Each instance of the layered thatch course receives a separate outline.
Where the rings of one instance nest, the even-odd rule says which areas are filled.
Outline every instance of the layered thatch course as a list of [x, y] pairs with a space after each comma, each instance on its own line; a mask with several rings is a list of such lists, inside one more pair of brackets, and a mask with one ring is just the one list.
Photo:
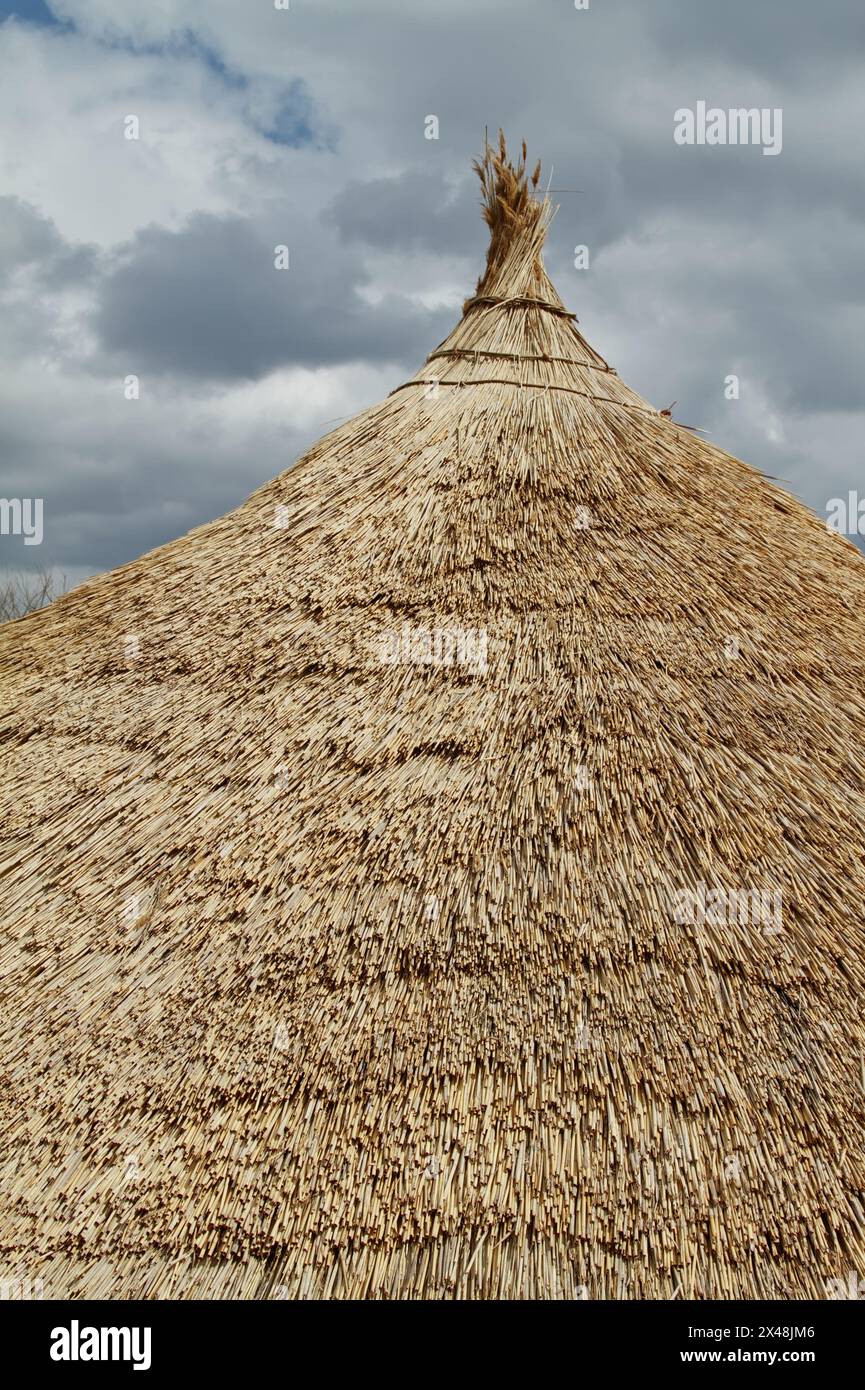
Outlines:
[[[585, 342], [540, 263], [550, 207], [500, 149], [480, 165], [491, 237], [487, 268], [458, 325], [411, 382], [336, 431], [236, 511], [0, 630], [3, 700], [1, 1273], [44, 1278], [46, 1297], [825, 1297], [829, 1280], [865, 1273], [862, 1203], [862, 1002], [865, 880], [865, 691], [861, 645], [865, 568], [855, 549], [758, 474], [650, 407]], [[717, 905], [760, 890], [740, 915]]]

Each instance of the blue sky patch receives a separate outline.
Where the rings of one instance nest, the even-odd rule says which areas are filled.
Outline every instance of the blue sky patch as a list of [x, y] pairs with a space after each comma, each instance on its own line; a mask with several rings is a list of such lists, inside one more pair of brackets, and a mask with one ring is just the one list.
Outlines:
[[294, 79], [286, 90], [276, 109], [272, 120], [258, 127], [265, 138], [276, 144], [294, 148], [320, 142], [317, 132], [313, 101], [306, 85], [301, 79]]
[[44, 0], [0, 0], [0, 22], [13, 16], [23, 21], [47, 26], [67, 28], [72, 27], [67, 21], [58, 19]]

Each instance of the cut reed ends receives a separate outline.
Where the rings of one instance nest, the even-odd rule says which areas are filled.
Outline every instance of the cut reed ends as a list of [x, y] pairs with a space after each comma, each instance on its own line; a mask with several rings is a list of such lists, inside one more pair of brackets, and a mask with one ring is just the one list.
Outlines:
[[858, 552], [756, 472], [684, 429], [630, 390], [583, 338], [540, 260], [551, 206], [501, 144], [478, 164], [491, 240], [485, 272], [459, 324], [410, 382], [324, 439], [235, 511], [0, 630], [5, 846], [2, 865], [2, 1248], [7, 1274], [43, 1278], [46, 1297], [821, 1298], [853, 1269], [865, 1274], [861, 1196], [865, 722], [861, 632], [865, 574]]

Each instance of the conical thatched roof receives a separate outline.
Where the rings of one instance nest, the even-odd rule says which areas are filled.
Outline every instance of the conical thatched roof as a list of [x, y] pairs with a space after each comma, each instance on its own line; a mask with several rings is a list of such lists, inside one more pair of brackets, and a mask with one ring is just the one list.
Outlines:
[[865, 567], [855, 549], [764, 478], [645, 403], [584, 340], [540, 264], [549, 207], [501, 151], [481, 164], [491, 240], [487, 269], [456, 328], [412, 381], [334, 432], [237, 510], [0, 631], [3, 697], [2, 1246], [6, 1270], [44, 1278], [46, 1296], [169, 1297], [825, 1297], [827, 1282], [865, 1268], [861, 1191], [863, 916], [865, 893], [865, 690], [861, 652]]

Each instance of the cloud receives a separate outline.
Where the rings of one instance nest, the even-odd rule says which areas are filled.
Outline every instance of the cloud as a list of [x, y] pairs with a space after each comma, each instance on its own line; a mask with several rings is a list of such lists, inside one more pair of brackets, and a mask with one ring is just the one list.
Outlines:
[[448, 184], [440, 171], [426, 172], [410, 170], [391, 177], [350, 181], [338, 194], [328, 210], [343, 242], [358, 243], [403, 254], [409, 249], [423, 249], [440, 254], [463, 252], [476, 237], [478, 194], [474, 181], [465, 180], [455, 187]]
[[[0, 568], [52, 565], [65, 572], [92, 573], [118, 565], [240, 504], [260, 483], [288, 468], [316, 439], [390, 390], [393, 373], [382, 367], [359, 365], [277, 371], [260, 382], [237, 384], [229, 391], [144, 380], [139, 400], [125, 399], [122, 378], [102, 380], [78, 370], [46, 371], [38, 361], [22, 365], [12, 383], [0, 376], [0, 456], [4, 459], [2, 495], [44, 498], [44, 545], [25, 548], [17, 535], [0, 537]], [[182, 467], [178, 467], [178, 439], [182, 447]]]
[[[145, 227], [119, 255], [118, 263], [101, 288], [94, 324], [103, 354], [123, 355], [130, 371], [141, 370], [223, 379], [256, 378], [289, 363], [312, 365], [363, 360], [395, 362], [412, 355], [423, 358], [428, 343], [447, 330], [446, 319], [394, 294], [372, 307], [357, 295], [360, 272], [357, 258], [324, 249], [309, 227], [283, 241], [285, 226], [271, 223], [272, 241], [247, 219], [199, 213], [180, 232]], [[285, 270], [275, 268], [277, 247], [288, 245], [289, 265]]]
[[[0, 318], [2, 486], [45, 496], [46, 542], [66, 565], [88, 570], [120, 562], [235, 504], [256, 485], [286, 467], [333, 419], [369, 404], [404, 379], [447, 332], [482, 268], [485, 236], [469, 166], [488, 125], [542, 155], [561, 206], [549, 239], [548, 268], [589, 338], [637, 391], [708, 431], [713, 442], [781, 476], [820, 511], [828, 497], [862, 486], [860, 393], [865, 285], [859, 230], [865, 209], [859, 142], [865, 95], [857, 69], [865, 14], [857, 0], [790, 0], [782, 9], [733, 0], [725, 7], [695, 6], [688, 0], [618, 0], [578, 12], [567, 4], [449, 0], [409, 9], [395, 0], [332, 0], [325, 6], [239, 6], [235, 0], [153, 0], [137, 7], [92, 0], [20, 0], [17, 19], [0, 25], [0, 120], [6, 136], [0, 156]], [[673, 112], [700, 99], [719, 105], [783, 107], [784, 149], [774, 160], [751, 148], [680, 148], [672, 142]], [[125, 402], [121, 382], [129, 371], [142, 377], [141, 401]], [[742, 379], [739, 401], [724, 399], [723, 379], [733, 371]], [[290, 271], [272, 266], [278, 244], [290, 246]], [[424, 139], [424, 119], [439, 115], [440, 140]], [[590, 246], [590, 270], [573, 266], [578, 243]], [[140, 140], [125, 140], [124, 119], [139, 116]]]
[[55, 224], [31, 205], [12, 195], [0, 195], [0, 287], [7, 286], [21, 268], [38, 268], [42, 282], [48, 289], [63, 288], [88, 281], [94, 276], [96, 267], [96, 247], [84, 245], [71, 246], [61, 237]]
[[816, 67], [826, 62], [837, 75], [838, 68], [848, 64], [859, 67], [865, 38], [865, 12], [858, 0], [832, 0], [823, 7], [808, 0], [784, 0], [783, 10], [769, 5], [754, 5], [751, 0], [729, 0], [722, 6], [702, 6], [699, 15], [686, 11], [677, 0], [658, 0], [646, 9], [650, 32], [665, 55], [700, 59], [710, 52], [740, 69], [772, 75], [788, 70], [809, 72], [812, 78]]

